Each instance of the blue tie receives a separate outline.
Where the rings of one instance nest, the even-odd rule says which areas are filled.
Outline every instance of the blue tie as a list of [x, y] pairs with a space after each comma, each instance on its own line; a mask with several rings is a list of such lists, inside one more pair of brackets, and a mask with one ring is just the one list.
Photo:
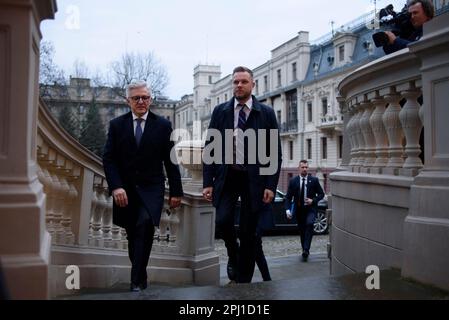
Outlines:
[[142, 136], [142, 133], [143, 135], [141, 124], [143, 120], [142, 118], [137, 118], [136, 121], [136, 127], [135, 136], [137, 147], [138, 145], [139, 147]]

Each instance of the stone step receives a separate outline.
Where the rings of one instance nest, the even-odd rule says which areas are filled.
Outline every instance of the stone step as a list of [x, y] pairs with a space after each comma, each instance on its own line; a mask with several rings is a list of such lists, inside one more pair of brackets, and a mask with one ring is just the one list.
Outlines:
[[301, 262], [297, 256], [277, 258], [270, 258], [268, 262], [271, 270], [273, 281], [262, 282], [256, 271], [252, 284], [227, 284], [227, 277], [222, 277], [219, 286], [172, 286], [152, 284], [144, 291], [136, 293], [128, 291], [128, 284], [120, 284], [110, 289], [85, 289], [72, 296], [61, 297], [57, 299], [84, 300], [236, 300], [352, 300], [432, 299], [449, 299], [449, 293], [401, 278], [399, 270], [386, 270], [380, 272], [380, 289], [367, 290], [365, 283], [368, 275], [364, 273], [341, 276], [332, 276], [328, 274], [329, 260], [323, 255], [311, 256], [307, 263]]

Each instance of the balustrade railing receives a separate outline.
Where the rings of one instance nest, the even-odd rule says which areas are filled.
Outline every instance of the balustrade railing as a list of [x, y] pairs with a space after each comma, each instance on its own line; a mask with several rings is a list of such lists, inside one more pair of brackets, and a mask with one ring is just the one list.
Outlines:
[[[421, 77], [416, 59], [407, 49], [401, 54], [385, 58], [376, 64], [363, 67], [352, 74], [341, 83], [340, 90], [346, 104], [343, 109], [348, 120], [345, 127], [346, 137], [349, 141], [350, 161], [348, 165], [355, 172], [415, 176], [423, 166], [421, 155], [423, 147], [420, 143], [420, 136], [423, 126], [420, 101], [422, 96], [421, 85]], [[391, 67], [396, 63], [396, 68]]]

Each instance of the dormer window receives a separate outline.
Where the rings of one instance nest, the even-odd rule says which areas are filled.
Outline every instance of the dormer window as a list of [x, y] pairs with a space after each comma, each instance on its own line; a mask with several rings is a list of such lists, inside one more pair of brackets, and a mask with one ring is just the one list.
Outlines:
[[345, 55], [345, 50], [344, 45], [340, 45], [338, 48], [339, 52], [339, 61], [342, 62], [346, 59], [344, 57]]

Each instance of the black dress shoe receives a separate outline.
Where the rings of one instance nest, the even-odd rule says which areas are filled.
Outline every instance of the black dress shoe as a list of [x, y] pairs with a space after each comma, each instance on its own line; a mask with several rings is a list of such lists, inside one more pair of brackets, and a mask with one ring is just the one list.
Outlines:
[[139, 285], [140, 290], [145, 290], [147, 287], [147, 281], [144, 282]]
[[306, 251], [302, 253], [302, 261], [306, 262], [308, 260], [309, 252]]
[[130, 291], [133, 292], [140, 292], [141, 290], [140, 286], [136, 285], [132, 283], [131, 283], [130, 287]]

